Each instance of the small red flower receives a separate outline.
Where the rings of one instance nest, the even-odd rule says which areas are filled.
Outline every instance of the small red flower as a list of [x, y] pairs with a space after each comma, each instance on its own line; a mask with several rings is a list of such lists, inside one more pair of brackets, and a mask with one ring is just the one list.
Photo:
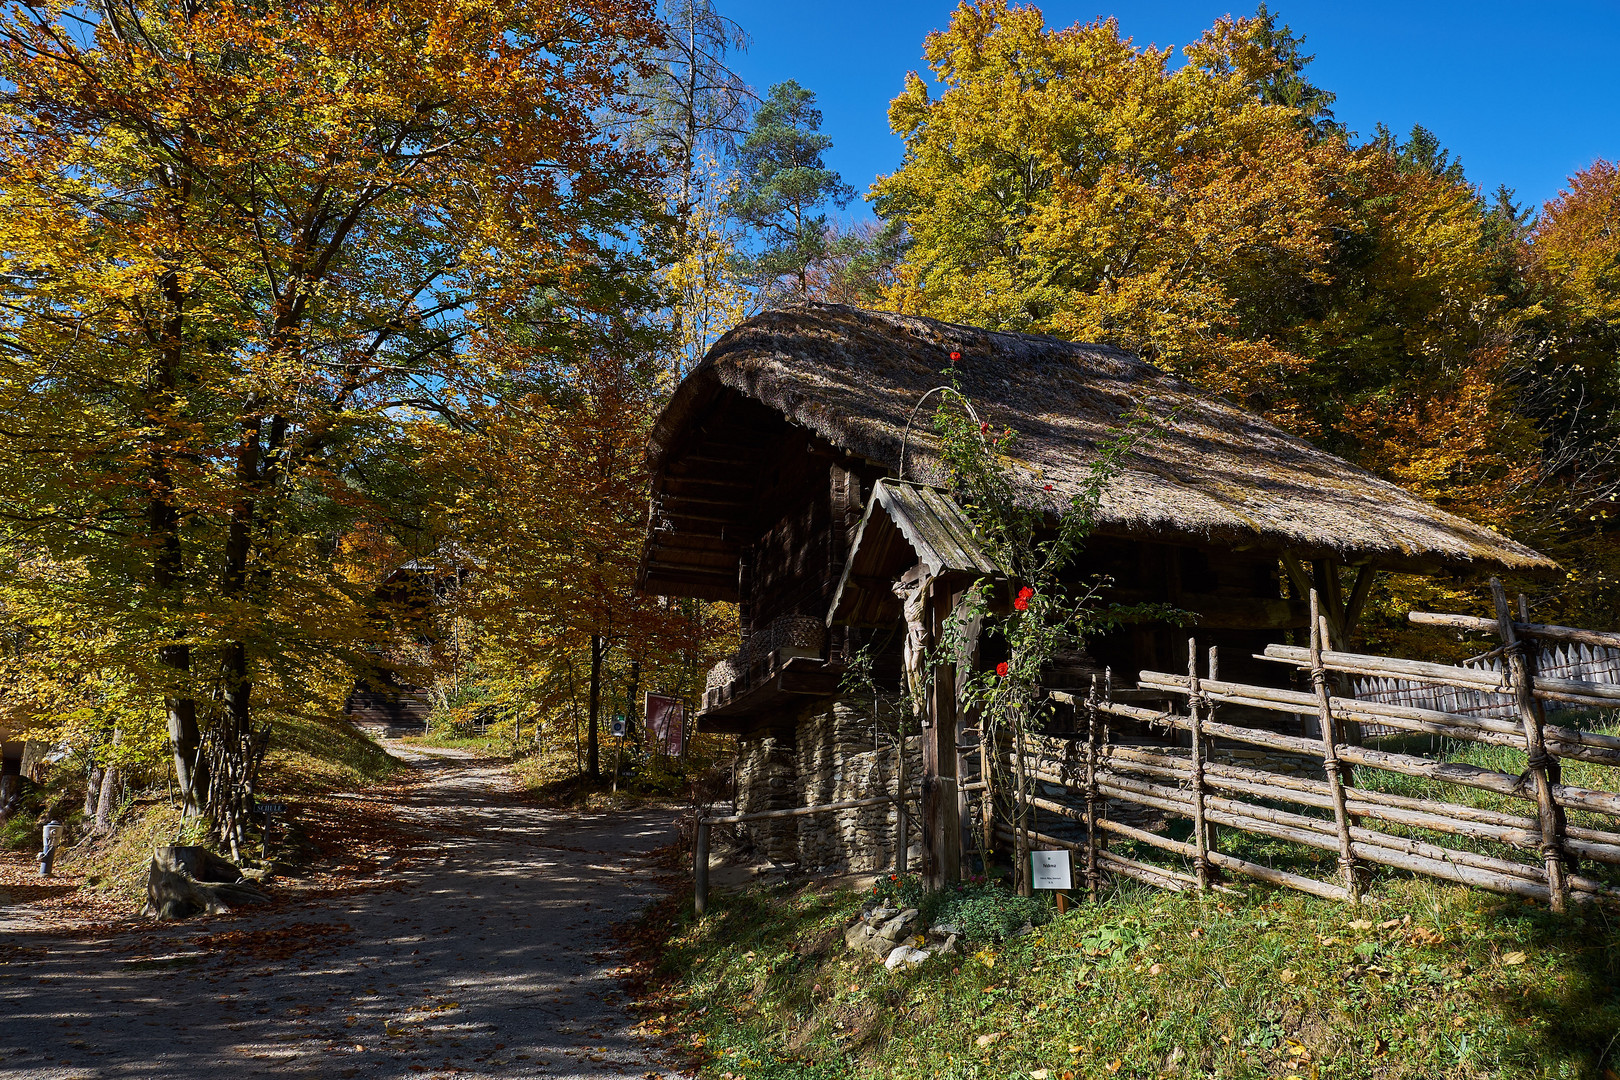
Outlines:
[[981, 424], [981, 433], [988, 433], [990, 428], [989, 424], [986, 422]]
[[1033, 588], [1026, 586], [1019, 591], [1018, 598], [1026, 601], [1034, 596]]
[[998, 664], [996, 670], [997, 677], [1006, 677], [1009, 672], [1009, 664], [1005, 661]]
[[1015, 599], [1013, 605], [1016, 610], [1020, 611], [1024, 611], [1028, 610], [1029, 602], [1026, 598], [1020, 597]]
[[961, 353], [956, 351], [950, 352], [950, 359], [953, 361], [959, 361], [961, 358]]
[[1053, 491], [1053, 485], [1048, 484], [1044, 486], [1044, 490], [1048, 492]]

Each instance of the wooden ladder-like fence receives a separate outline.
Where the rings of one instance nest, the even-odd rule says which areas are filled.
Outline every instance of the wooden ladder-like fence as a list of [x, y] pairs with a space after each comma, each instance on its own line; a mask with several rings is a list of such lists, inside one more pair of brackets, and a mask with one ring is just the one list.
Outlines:
[[[1111, 700], [1099, 684], [1089, 696], [1054, 694], [1076, 706], [1084, 739], [1035, 738], [1034, 778], [1047, 788], [1031, 801], [1036, 814], [1066, 821], [1080, 841], [1031, 830], [1030, 842], [1074, 850], [1094, 890], [1112, 873], [1174, 890], [1222, 888], [1221, 874], [1239, 875], [1325, 897], [1360, 902], [1368, 864], [1548, 902], [1556, 912], [1576, 901], [1620, 902], [1620, 888], [1580, 873], [1581, 861], [1620, 866], [1620, 792], [1563, 784], [1562, 760], [1620, 767], [1620, 738], [1546, 723], [1545, 704], [1620, 710], [1620, 683], [1537, 673], [1542, 641], [1620, 649], [1620, 636], [1513, 619], [1501, 586], [1494, 581], [1498, 618], [1413, 613], [1413, 622], [1498, 634], [1500, 666], [1466, 667], [1329, 650], [1314, 594], [1309, 647], [1268, 646], [1265, 658], [1296, 667], [1311, 677], [1309, 692], [1248, 685], [1199, 675], [1197, 643], [1190, 642], [1188, 674], [1141, 672], [1138, 683], [1183, 704], [1164, 712]], [[1514, 748], [1527, 755], [1521, 775], [1363, 746], [1346, 738], [1350, 723]], [[1512, 704], [1512, 717], [1466, 713], [1340, 695], [1350, 676], [1497, 696]], [[1331, 853], [1338, 863], [1334, 881], [1265, 866], [1220, 849], [1223, 830], [1235, 830]], [[1528, 803], [1523, 813], [1356, 787], [1351, 767], [1449, 784]], [[1314, 720], [1317, 737], [1304, 737], [1217, 717], [1223, 705]], [[1110, 730], [1119, 719], [1187, 733], [1187, 747], [1118, 745]], [[1109, 807], [1122, 804], [1187, 820], [1193, 831], [1184, 841], [1110, 817]], [[1108, 849], [1112, 837], [1179, 858], [1179, 867], [1149, 862]], [[1302, 766], [1286, 771], [1245, 762], [1243, 754], [1211, 753], [1215, 746], [1248, 748]], [[1578, 826], [1567, 822], [1569, 810], [1597, 816]], [[1012, 825], [999, 822], [996, 832], [1011, 841]]]

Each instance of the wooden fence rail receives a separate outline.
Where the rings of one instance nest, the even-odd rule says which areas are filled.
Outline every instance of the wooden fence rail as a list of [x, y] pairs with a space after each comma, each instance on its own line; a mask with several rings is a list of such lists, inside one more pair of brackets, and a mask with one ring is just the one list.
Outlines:
[[[1182, 706], [1164, 710], [1116, 702], [1099, 685], [1089, 697], [1055, 692], [1085, 719], [1084, 740], [1037, 739], [1032, 756], [1034, 779], [1049, 787], [1032, 801], [1035, 811], [1084, 825], [1084, 842], [1033, 832], [1028, 839], [1070, 848], [1083, 856], [1092, 889], [1106, 872], [1177, 890], [1219, 888], [1218, 872], [1240, 875], [1325, 897], [1360, 902], [1365, 865], [1377, 865], [1541, 901], [1562, 912], [1570, 900], [1620, 902], [1620, 887], [1579, 872], [1582, 861], [1620, 866], [1620, 826], [1570, 825], [1565, 811], [1579, 810], [1620, 820], [1620, 792], [1563, 784], [1560, 758], [1620, 768], [1620, 738], [1545, 722], [1548, 701], [1620, 710], [1620, 682], [1591, 677], [1607, 670], [1594, 662], [1553, 675], [1536, 670], [1545, 650], [1526, 647], [1528, 638], [1620, 649], [1620, 635], [1513, 621], [1501, 586], [1493, 581], [1498, 619], [1416, 613], [1412, 621], [1499, 634], [1501, 663], [1494, 667], [1465, 667], [1328, 650], [1314, 595], [1310, 646], [1268, 646], [1262, 658], [1297, 667], [1310, 677], [1310, 692], [1256, 686], [1215, 679], [1213, 649], [1208, 676], [1200, 676], [1196, 643], [1190, 642], [1188, 674], [1141, 672], [1138, 687], [1159, 691]], [[1347, 721], [1512, 748], [1526, 753], [1526, 767], [1520, 775], [1357, 745], [1344, 738]], [[1512, 711], [1458, 711], [1338, 695], [1329, 672], [1498, 696]], [[1334, 854], [1340, 880], [1330, 882], [1249, 862], [1219, 848], [1219, 835], [1227, 828]], [[1522, 813], [1355, 787], [1349, 767], [1380, 771], [1492, 793], [1527, 804]], [[1301, 737], [1213, 716], [1216, 703], [1315, 719], [1319, 738]], [[1110, 800], [1186, 819], [1192, 833], [1186, 842], [1107, 817]], [[1217, 741], [1288, 756], [1316, 774], [1307, 776], [1210, 758]], [[1109, 732], [1119, 719], [1188, 733], [1182, 748], [1116, 745]], [[1155, 865], [1108, 850], [1110, 836], [1183, 860], [1191, 869]], [[1373, 825], [1418, 833], [1401, 836]]]

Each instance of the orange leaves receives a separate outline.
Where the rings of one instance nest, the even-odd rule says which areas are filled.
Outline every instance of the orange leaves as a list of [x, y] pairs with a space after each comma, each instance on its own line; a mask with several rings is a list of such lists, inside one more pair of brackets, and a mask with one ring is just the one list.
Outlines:
[[1620, 204], [1620, 167], [1601, 159], [1569, 179], [1569, 187], [1546, 205], [1531, 247], [1534, 271], [1559, 294], [1578, 319], [1620, 320]]

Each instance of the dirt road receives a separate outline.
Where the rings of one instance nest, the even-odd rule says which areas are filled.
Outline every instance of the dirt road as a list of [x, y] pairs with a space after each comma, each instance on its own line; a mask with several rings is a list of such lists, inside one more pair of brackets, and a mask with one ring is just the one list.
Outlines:
[[669, 813], [574, 815], [515, 802], [500, 767], [436, 751], [396, 798], [400, 824], [425, 834], [408, 856], [388, 855], [361, 886], [252, 917], [169, 924], [135, 933], [65, 932], [11, 918], [0, 931], [0, 1078], [379, 1077], [676, 1077], [634, 1030], [619, 995], [619, 954], [608, 930], [641, 909], [657, 892], [648, 853], [675, 838]]

